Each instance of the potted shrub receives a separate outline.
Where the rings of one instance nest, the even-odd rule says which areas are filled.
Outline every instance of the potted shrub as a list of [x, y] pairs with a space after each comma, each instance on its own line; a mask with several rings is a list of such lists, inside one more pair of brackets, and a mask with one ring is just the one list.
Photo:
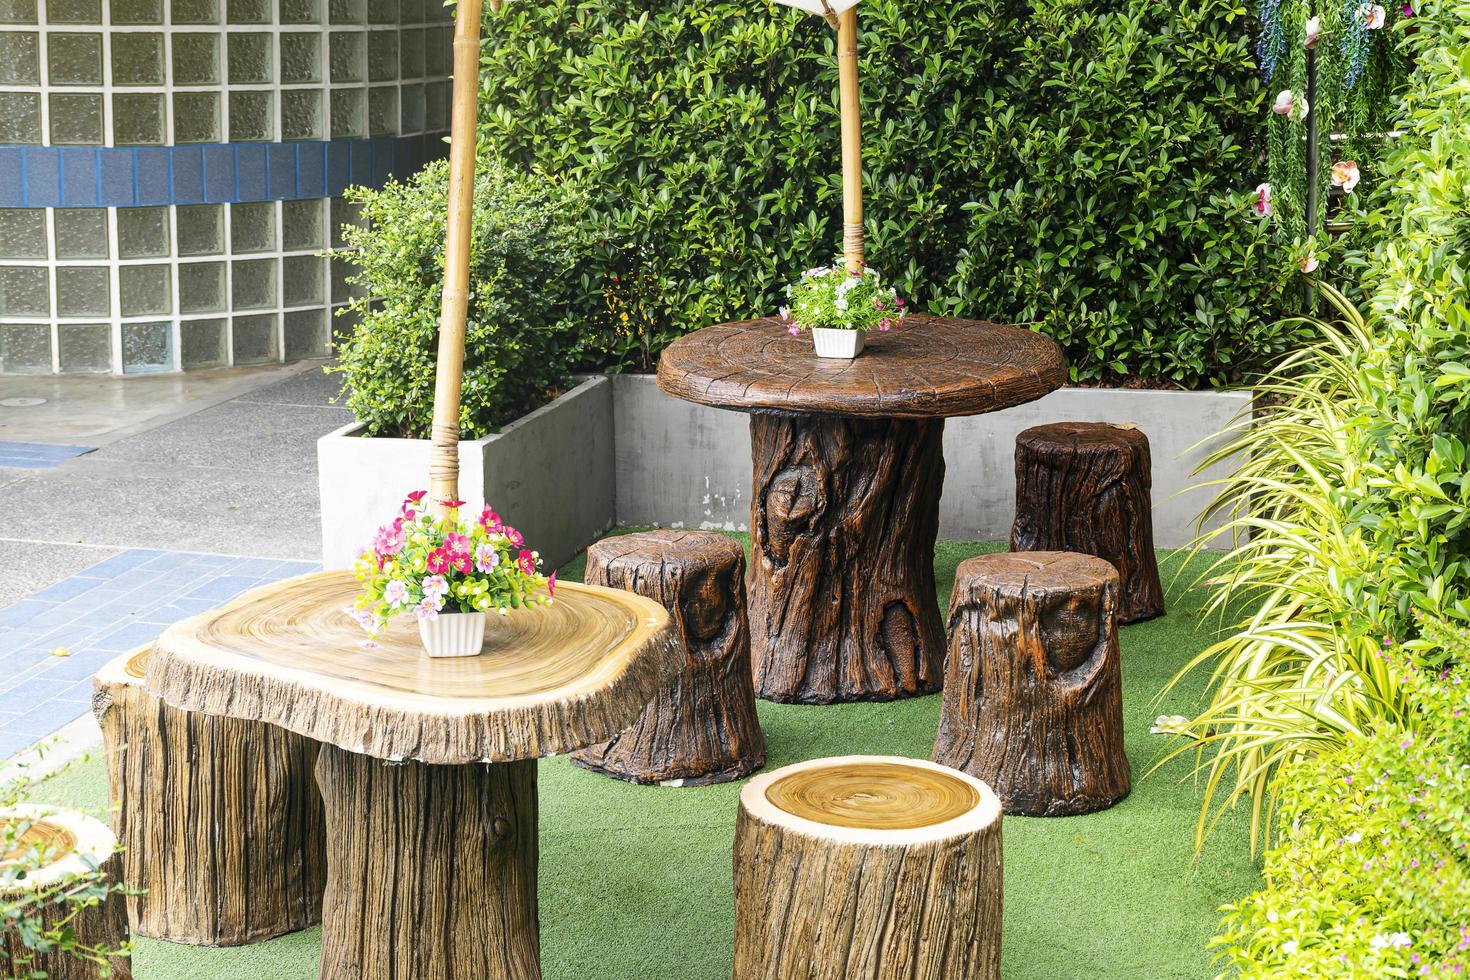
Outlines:
[[886, 332], [898, 325], [906, 314], [906, 303], [893, 287], [884, 285], [879, 272], [864, 264], [859, 271], [848, 271], [840, 259], [831, 266], [806, 270], [798, 281], [786, 287], [789, 305], [779, 311], [792, 336], [810, 329], [817, 357], [854, 358], [863, 351], [866, 331], [873, 329]]
[[361, 553], [355, 571], [365, 590], [356, 603], [355, 616], [372, 638], [390, 618], [412, 609], [416, 614], [423, 648], [430, 658], [476, 656], [482, 651], [487, 611], [493, 609], [503, 616], [514, 608], [550, 605], [555, 586], [555, 572], [549, 577], [539, 574], [540, 555], [525, 548], [523, 536], [486, 505], [477, 520], [468, 523], [459, 516], [464, 501], [451, 501], [446, 516], [431, 515], [422, 505], [427, 491], [415, 491], [404, 500], [399, 516], [379, 530], [371, 547]]

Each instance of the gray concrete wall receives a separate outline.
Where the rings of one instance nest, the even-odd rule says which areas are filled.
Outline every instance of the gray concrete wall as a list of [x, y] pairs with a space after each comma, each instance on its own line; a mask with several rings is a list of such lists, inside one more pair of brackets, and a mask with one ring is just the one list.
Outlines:
[[[1185, 489], [1227, 473], [1228, 466], [1195, 477], [1190, 474], [1210, 449], [1202, 445], [1249, 405], [1248, 393], [1142, 391], [1074, 388], [1060, 390], [1030, 404], [988, 415], [948, 420], [945, 437], [946, 477], [941, 513], [941, 537], [962, 540], [1007, 539], [1014, 509], [1014, 438], [1026, 427], [1056, 421], [1101, 421], [1137, 424], [1149, 437], [1152, 446], [1156, 543], [1163, 547], [1179, 547], [1192, 540], [1196, 516], [1209, 499], [1209, 491]], [[616, 521], [623, 524], [654, 524], [739, 530], [748, 528], [750, 483], [749, 441], [746, 415], [689, 404], [660, 393], [650, 375], [625, 375], [612, 377], [616, 446]]]
[[[486, 500], [518, 528], [551, 568], [567, 561], [610, 526], [614, 515], [612, 385], [606, 377], [591, 378], [550, 404], [483, 439], [460, 442], [460, 495], [477, 513]], [[355, 423], [323, 436], [318, 443], [318, 469], [322, 511], [323, 563], [328, 569], [349, 567], [380, 525], [391, 519], [407, 492], [428, 486], [429, 441], [360, 437], [361, 426]]]

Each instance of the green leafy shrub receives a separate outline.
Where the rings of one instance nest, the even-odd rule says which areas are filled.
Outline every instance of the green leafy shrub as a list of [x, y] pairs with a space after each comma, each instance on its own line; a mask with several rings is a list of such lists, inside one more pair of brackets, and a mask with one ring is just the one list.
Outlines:
[[[578, 341], [573, 305], [577, 266], [587, 247], [576, 219], [584, 200], [572, 186], [537, 174], [518, 171], [482, 154], [476, 177], [470, 289], [460, 421], [462, 438], [477, 438], [549, 400], [567, 382]], [[448, 165], [442, 161], [432, 164], [405, 183], [391, 182], [380, 190], [350, 189], [347, 197], [360, 204], [367, 225], [344, 228], [345, 248], [335, 254], [358, 267], [349, 280], [365, 288], [369, 298], [354, 299], [352, 309], [361, 321], [339, 349], [339, 371], [345, 375], [346, 403], [372, 436], [426, 438], [431, 426], [439, 315], [442, 292]]]
[[[872, 0], [860, 15], [868, 256], [919, 309], [1038, 325], [1064, 344], [1078, 379], [1108, 379], [1136, 373], [1192, 387], [1240, 380], [1293, 347], [1297, 336], [1280, 318], [1296, 268], [1272, 250], [1270, 228], [1250, 215], [1248, 193], [1258, 182], [1266, 116], [1243, 12], [1232, 3], [1074, 0], [916, 5]], [[795, 272], [825, 262], [841, 239], [837, 83], [832, 32], [821, 20], [770, 3], [638, 0], [615, 4], [525, 0], [488, 21], [482, 68], [482, 136], [510, 158], [575, 177], [590, 189], [585, 221], [603, 248], [583, 279], [594, 353], [615, 366], [646, 367], [669, 340], [699, 326], [774, 311]]]
[[[1464, 671], [1442, 677], [1410, 667], [1404, 673], [1410, 711], [1403, 724], [1386, 725], [1366, 738], [1352, 738], [1342, 748], [1287, 768], [1282, 779], [1278, 843], [1265, 859], [1265, 888], [1228, 907], [1216, 943], [1237, 976], [1274, 978], [1403, 977], [1463, 978], [1470, 969], [1470, 705], [1470, 684]], [[1393, 648], [1379, 654], [1391, 660]]]

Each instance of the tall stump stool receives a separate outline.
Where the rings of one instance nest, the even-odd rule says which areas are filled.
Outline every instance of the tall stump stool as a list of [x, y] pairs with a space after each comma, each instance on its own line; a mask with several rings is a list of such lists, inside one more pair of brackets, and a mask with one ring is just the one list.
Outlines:
[[583, 767], [640, 784], [704, 785], [742, 778], [762, 766], [766, 758], [765, 742], [756, 713], [744, 587], [745, 556], [739, 544], [726, 536], [705, 532], [664, 530], [607, 538], [588, 548], [586, 582], [635, 592], [659, 602], [670, 611], [685, 649], [684, 668], [660, 687], [658, 693], [631, 728], [612, 739], [575, 753], [572, 761]]
[[1032, 427], [1019, 434], [1016, 445], [1016, 511], [1010, 542], [1012, 551], [1069, 551], [1098, 556], [1111, 562], [1120, 574], [1122, 589], [1118, 623], [1125, 625], [1159, 616], [1164, 612], [1164, 598], [1153, 542], [1151, 491], [1151, 459], [1148, 437], [1136, 427], [1101, 423], [1065, 422]]
[[146, 647], [110, 661], [94, 677], [94, 709], [104, 736], [115, 834], [122, 843], [122, 881], [146, 893], [127, 898], [128, 912], [134, 934], [194, 945], [229, 946], [255, 942], [320, 923], [326, 876], [325, 818], [313, 774], [319, 744], [271, 725], [184, 711], [167, 706], [145, 688], [144, 677], [151, 649]]
[[[31, 804], [16, 804], [0, 809], [0, 867], [31, 854], [29, 874], [7, 886], [0, 883], [0, 900], [25, 900], [27, 893], [37, 896], [39, 916], [47, 927], [68, 916], [79, 945], [99, 950], [115, 950], [128, 939], [128, 918], [123, 895], [112, 891], [98, 903], [78, 909], [64, 903], [65, 888], [44, 900], [38, 896], [96, 868], [109, 883], [117, 883], [122, 869], [116, 836], [101, 822], [79, 813], [56, 807]], [[0, 929], [0, 976], [17, 977], [43, 973], [52, 980], [92, 980], [103, 976], [103, 966], [56, 950], [38, 955], [26, 948], [17, 929]], [[111, 980], [132, 980], [131, 962], [126, 956], [108, 957]]]
[[1117, 571], [1103, 559], [1071, 553], [1039, 552], [983, 555], [959, 564], [949, 612], [949, 643], [940, 723], [932, 759], [981, 779], [994, 788], [1007, 813], [1041, 816], [1080, 814], [1110, 807], [1129, 793], [1132, 778], [1124, 747], [1120, 657], [1115, 623], [1119, 589]]
[[1002, 813], [996, 795], [980, 780], [929, 762], [895, 757], [852, 756], [808, 761], [757, 776], [742, 790], [734, 844], [735, 926], [734, 980], [909, 980], [913, 978], [991, 980], [1000, 976], [1002, 908]]

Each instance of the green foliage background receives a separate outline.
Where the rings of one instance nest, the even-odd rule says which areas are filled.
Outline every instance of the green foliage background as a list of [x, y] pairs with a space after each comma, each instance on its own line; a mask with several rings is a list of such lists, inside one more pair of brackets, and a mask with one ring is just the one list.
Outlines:
[[[1246, 12], [1231, 0], [1187, 2], [1069, 0], [916, 4], [868, 0], [860, 14], [868, 258], [918, 309], [1032, 324], [1065, 344], [1076, 378], [1110, 380], [1133, 374], [1190, 387], [1238, 382], [1294, 346], [1296, 328], [1280, 320], [1297, 293], [1264, 224], [1250, 219], [1245, 198], [1262, 177], [1266, 109], [1252, 62]], [[602, 366], [645, 369], [673, 337], [706, 324], [775, 311], [779, 289], [802, 269], [827, 262], [840, 243], [839, 147], [833, 34], [823, 21], [769, 2], [686, 0], [518, 0], [487, 20], [482, 63], [482, 139], [496, 154], [576, 180], [588, 193], [585, 226], [601, 247], [582, 272], [583, 362]]]

